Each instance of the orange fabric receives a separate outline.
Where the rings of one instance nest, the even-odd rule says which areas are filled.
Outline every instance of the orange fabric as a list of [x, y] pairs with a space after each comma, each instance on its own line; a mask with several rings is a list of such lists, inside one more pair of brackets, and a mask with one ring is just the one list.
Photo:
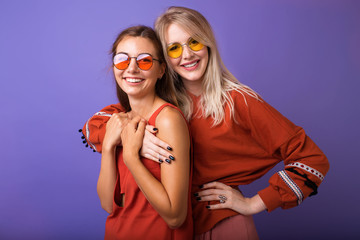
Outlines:
[[123, 112], [124, 108], [119, 104], [113, 104], [104, 108], [99, 112], [95, 114], [89, 119], [88, 120], [83, 127], [82, 131], [83, 135], [87, 138], [85, 138], [90, 147], [100, 153], [101, 153], [102, 149], [102, 142], [104, 138], [106, 130], [106, 125], [107, 121], [111, 118], [109, 116], [105, 116], [101, 113], [104, 113], [108, 115], [115, 113]]
[[[231, 95], [234, 102], [235, 118], [230, 118], [230, 109], [228, 104], [225, 108], [225, 121], [215, 127], [211, 127], [213, 118], [203, 118], [193, 117], [190, 123], [190, 129], [193, 137], [194, 155], [193, 192], [200, 192], [199, 185], [217, 180], [230, 186], [235, 186], [248, 184], [262, 176], [277, 164], [283, 160], [285, 165], [292, 162], [300, 161], [316, 168], [324, 174], [328, 171], [328, 163], [326, 157], [304, 132], [302, 128], [297, 127], [264, 101], [260, 101], [250, 96], [233, 91]], [[270, 180], [270, 186], [258, 192], [269, 212], [278, 207], [289, 208], [297, 205], [297, 199], [293, 192], [276, 173]], [[223, 219], [238, 214], [231, 210], [223, 210], [209, 211], [205, 207], [209, 202], [199, 202], [192, 198], [193, 212], [196, 234], [205, 232], [212, 228], [215, 224]], [[304, 185], [304, 179], [292, 173], [288, 173], [301, 189], [306, 197], [313, 191]], [[195, 114], [197, 112], [199, 97], [192, 96]], [[309, 178], [319, 185], [321, 181], [315, 177], [309, 175]]]
[[[193, 116], [189, 124], [193, 141], [194, 161], [192, 188], [193, 193], [200, 191], [199, 185], [214, 181], [219, 181], [233, 187], [248, 184], [259, 178], [280, 162], [284, 160], [285, 172], [303, 194], [303, 198], [307, 197], [313, 190], [305, 185], [304, 178], [286, 170], [290, 168], [288, 164], [299, 163], [317, 170], [323, 176], [327, 173], [329, 166], [327, 158], [307, 135], [301, 127], [296, 126], [263, 100], [260, 101], [243, 93], [232, 91], [231, 96], [235, 108], [234, 118], [230, 118], [230, 109], [228, 105], [225, 106], [225, 121], [215, 127], [212, 127], [212, 118], [201, 118]], [[278, 174], [274, 174], [269, 181], [269, 186], [258, 193], [270, 212], [278, 207], [285, 209], [299, 205], [299, 200], [287, 183]], [[196, 234], [208, 231], [218, 222], [225, 218], [239, 214], [229, 209], [219, 210], [209, 210], [205, 207], [209, 202], [199, 202], [192, 197], [194, 225]], [[322, 183], [320, 178], [303, 168], [296, 167], [296, 171], [305, 175], [318, 186]], [[98, 145], [101, 144], [103, 133], [106, 129], [102, 126], [90, 134], [99, 140]], [[197, 105], [200, 98], [191, 95], [194, 105], [194, 114], [198, 109]]]
[[[176, 229], [170, 229], [166, 223], [151, 205], [137, 185], [131, 173], [127, 168], [123, 161], [122, 154], [122, 148], [118, 148], [118, 157], [117, 162], [118, 176], [114, 193], [113, 210], [112, 214], [108, 216], [106, 223], [105, 235], [105, 239], [176, 239], [180, 240], [185, 239], [192, 239], [193, 235], [193, 225], [190, 200], [190, 190], [188, 200], [189, 201], [187, 219], [181, 227]], [[160, 164], [145, 158], [141, 158], [143, 163], [156, 179], [161, 180]], [[155, 125], [156, 118], [160, 111], [166, 106], [170, 106], [177, 109], [177, 108], [170, 104], [164, 104], [156, 111], [152, 115], [149, 120], [149, 124]], [[123, 193], [125, 197], [123, 207], [121, 207], [122, 195]]]
[[213, 228], [208, 231], [204, 233], [198, 234], [194, 236], [194, 240], [237, 240], [241, 239], [246, 240], [257, 240], [259, 239], [252, 216], [246, 216], [239, 214], [235, 216], [224, 219], [216, 224]]

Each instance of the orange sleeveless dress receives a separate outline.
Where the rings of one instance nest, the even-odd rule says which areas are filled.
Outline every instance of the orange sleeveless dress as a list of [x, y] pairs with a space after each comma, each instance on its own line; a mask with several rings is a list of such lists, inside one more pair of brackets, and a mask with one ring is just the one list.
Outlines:
[[[193, 222], [192, 218], [190, 194], [191, 181], [190, 180], [188, 199], [188, 208], [187, 217], [182, 226], [176, 229], [170, 229], [167, 224], [147, 200], [145, 196], [139, 188], [131, 173], [127, 168], [123, 161], [122, 154], [122, 148], [119, 148], [117, 154], [117, 170], [118, 174], [114, 192], [113, 211], [107, 218], [105, 228], [105, 240], [116, 239], [124, 239], [128, 240], [135, 239], [162, 240], [169, 239], [180, 240], [193, 238]], [[148, 159], [142, 157], [141, 160], [145, 166], [157, 180], [161, 180], [160, 164]], [[155, 121], [157, 116], [164, 107], [169, 106], [174, 108], [181, 112], [178, 108], [168, 103], [159, 107], [151, 116], [148, 123], [155, 126]], [[192, 178], [192, 158], [191, 161], [191, 168], [189, 177]], [[122, 194], [125, 200], [122, 207]]]

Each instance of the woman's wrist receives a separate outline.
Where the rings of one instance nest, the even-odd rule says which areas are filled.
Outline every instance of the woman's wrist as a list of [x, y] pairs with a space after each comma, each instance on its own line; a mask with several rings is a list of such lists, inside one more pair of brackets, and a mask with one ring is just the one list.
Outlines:
[[130, 151], [123, 151], [123, 160], [125, 164], [128, 168], [132, 166], [134, 166], [134, 164], [139, 163], [140, 163], [140, 157], [138, 152]]
[[249, 199], [250, 205], [250, 207], [252, 214], [256, 214], [261, 212], [265, 210], [266, 210], [266, 206], [259, 195], [257, 193], [256, 195]]
[[104, 140], [102, 147], [102, 153], [113, 153], [115, 151], [116, 147], [114, 144], [110, 144], [105, 141]]
[[123, 157], [129, 159], [140, 159], [139, 152], [127, 150], [124, 150], [123, 153]]

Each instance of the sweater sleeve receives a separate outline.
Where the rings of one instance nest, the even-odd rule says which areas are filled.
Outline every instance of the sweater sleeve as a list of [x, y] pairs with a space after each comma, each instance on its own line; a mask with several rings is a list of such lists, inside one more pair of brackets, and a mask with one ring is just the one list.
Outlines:
[[84, 139], [83, 143], [90, 147], [95, 152], [101, 153], [102, 149], [102, 142], [104, 138], [106, 130], [106, 124], [108, 120], [109, 120], [113, 113], [118, 113], [124, 111], [123, 107], [119, 104], [112, 104], [95, 113], [94, 115], [87, 120], [82, 129], [80, 129], [83, 135], [82, 139]]
[[325, 155], [311, 139], [307, 136], [302, 128], [295, 125], [267, 103], [261, 99], [260, 100], [247, 96], [243, 96], [246, 100], [245, 117], [252, 136], [261, 147], [272, 157], [280, 160], [284, 162], [284, 169], [274, 174], [269, 180], [269, 186], [258, 192], [259, 195], [265, 204], [269, 212], [279, 207], [285, 209], [297, 206], [307, 197], [316, 194], [318, 186], [320, 185], [329, 169], [329, 164]]

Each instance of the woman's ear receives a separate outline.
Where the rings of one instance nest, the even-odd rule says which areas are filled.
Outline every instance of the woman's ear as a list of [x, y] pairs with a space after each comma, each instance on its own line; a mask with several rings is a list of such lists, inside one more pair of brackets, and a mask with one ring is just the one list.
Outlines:
[[163, 62], [160, 66], [159, 79], [161, 79], [165, 72], [166, 68], [166, 64], [164, 63]]

